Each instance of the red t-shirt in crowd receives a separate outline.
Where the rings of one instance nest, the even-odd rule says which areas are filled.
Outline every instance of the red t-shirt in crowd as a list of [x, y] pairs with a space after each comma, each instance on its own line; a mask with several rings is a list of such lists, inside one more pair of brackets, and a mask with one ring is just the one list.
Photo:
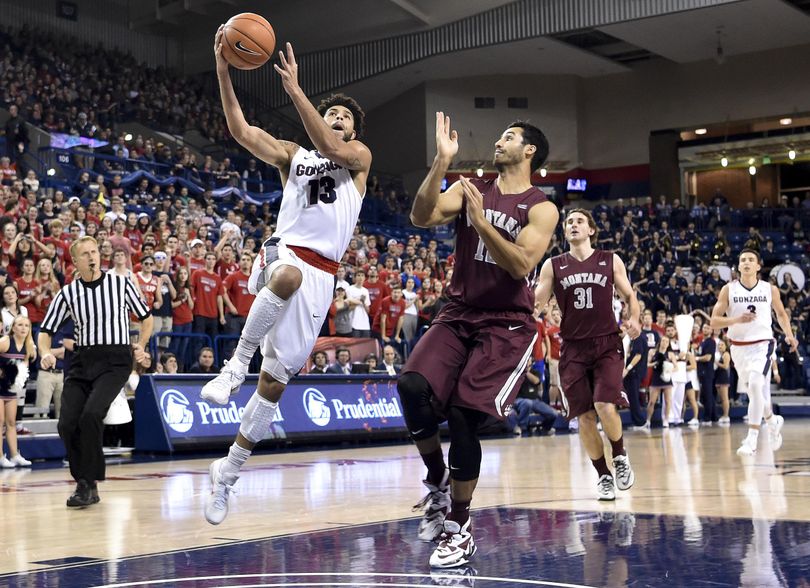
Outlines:
[[215, 271], [220, 277], [223, 281], [230, 275], [236, 272], [239, 272], [239, 264], [235, 261], [228, 263], [221, 260], [216, 263], [215, 267]]
[[365, 281], [363, 285], [369, 292], [370, 304], [369, 314], [373, 317], [378, 313], [382, 299], [390, 296], [390, 289], [384, 281], [379, 278], [374, 284], [369, 281]]
[[217, 306], [217, 296], [221, 295], [222, 291], [222, 281], [218, 274], [206, 272], [204, 269], [193, 272], [191, 279], [191, 287], [194, 298], [194, 307], [193, 314], [196, 316], [201, 316], [209, 318], [218, 318], [219, 314]]
[[[25, 298], [33, 295], [33, 292], [37, 284], [32, 275], [31, 281], [26, 281], [21, 277], [16, 279], [15, 281], [18, 291], [19, 298]], [[31, 300], [24, 305], [27, 309], [29, 318], [37, 311], [32, 296]]]
[[384, 313], [386, 317], [386, 337], [392, 337], [399, 318], [405, 311], [406, 305], [404, 297], [397, 301], [393, 301], [392, 297], [389, 296], [381, 300], [379, 313], [374, 318], [373, 330], [380, 334], [381, 324], [381, 317]]
[[[183, 303], [172, 309], [173, 325], [183, 325], [192, 322], [193, 318], [193, 313], [190, 307], [187, 298]], [[188, 297], [191, 297], [191, 292], [184, 288], [178, 291], [178, 298], [182, 298], [184, 294]]]
[[191, 276], [195, 272], [199, 270], [204, 271], [205, 267], [205, 261], [204, 257], [199, 259], [192, 257], [187, 258], [187, 263]]
[[241, 271], [237, 271], [227, 276], [223, 282], [223, 288], [236, 308], [238, 316], [246, 317], [255, 298], [256, 297], [248, 292], [248, 283], [249, 275], [245, 275]]
[[560, 333], [560, 326], [550, 325], [546, 327], [546, 334], [548, 335], [550, 344], [549, 355], [550, 359], [559, 360], [560, 358], [560, 350], [562, 339]]
[[131, 244], [133, 250], [140, 250], [143, 244], [143, 235], [139, 230], [135, 229], [125, 229], [124, 236], [128, 238]]
[[56, 256], [62, 260], [69, 259], [68, 253], [70, 245], [70, 241], [66, 239], [54, 237], [46, 237], [42, 242], [46, 245], [53, 245], [55, 249]]
[[144, 279], [144, 278], [140, 272], [135, 274], [138, 284], [149, 309], [154, 311], [154, 304], [156, 296], [156, 292], [158, 291], [160, 282], [158, 276], [152, 275], [149, 280]]
[[545, 356], [543, 348], [545, 344], [544, 339], [546, 329], [543, 320], [536, 320], [536, 325], [538, 336], [535, 342], [532, 353], [533, 359], [537, 361], [543, 360]]

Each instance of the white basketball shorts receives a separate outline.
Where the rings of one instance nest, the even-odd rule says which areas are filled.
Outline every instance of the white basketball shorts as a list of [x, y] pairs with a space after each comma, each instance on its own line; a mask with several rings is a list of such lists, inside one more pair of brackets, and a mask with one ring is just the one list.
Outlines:
[[261, 347], [264, 358], [260, 369], [285, 385], [305, 364], [313, 348], [333, 300], [334, 276], [303, 261], [279, 240], [271, 239], [262, 246], [263, 250], [256, 256], [248, 283], [248, 290], [254, 294], [264, 287], [275, 269], [281, 265], [289, 265], [300, 269], [303, 278], [300, 288], [293, 294], [285, 308], [262, 342]]
[[731, 345], [730, 352], [739, 381], [738, 390], [748, 390], [749, 375], [752, 371], [760, 373], [767, 378], [771, 368], [771, 359], [776, 341], [770, 340], [768, 341], [762, 341], [748, 345]]

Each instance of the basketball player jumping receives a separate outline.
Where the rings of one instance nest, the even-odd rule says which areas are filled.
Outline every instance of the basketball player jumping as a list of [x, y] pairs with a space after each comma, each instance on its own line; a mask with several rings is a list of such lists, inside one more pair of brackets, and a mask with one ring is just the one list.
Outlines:
[[[786, 340], [794, 353], [799, 345], [793, 334], [789, 317], [784, 308], [777, 287], [757, 278], [761, 267], [760, 253], [752, 249], [743, 249], [740, 254], [738, 268], [741, 278], [723, 286], [712, 312], [711, 325], [713, 329], [728, 328], [728, 334], [731, 344], [731, 356], [742, 388], [747, 390], [749, 399], [748, 412], [748, 434], [737, 451], [738, 456], [752, 456], [756, 451], [760, 428], [766, 408], [765, 387], [766, 379], [770, 379], [771, 359], [775, 345], [772, 327], [771, 309], [775, 312], [779, 324], [785, 332]], [[765, 420], [768, 425], [772, 440], [778, 441], [784, 420], [782, 416], [774, 415], [768, 408], [770, 415]]]
[[[414, 200], [410, 218], [416, 226], [430, 227], [456, 221], [455, 270], [446, 292], [449, 299], [409, 358], [397, 383], [406, 422], [428, 471], [425, 483], [429, 491], [424, 503], [427, 507], [418, 533], [421, 540], [441, 539], [430, 559], [430, 566], [443, 568], [465, 565], [476, 549], [470, 525], [469, 508], [479, 474], [482, 455], [477, 429], [489, 414], [504, 420], [521, 385], [537, 332], [533, 315], [534, 299], [530, 286], [532, 275], [546, 250], [558, 220], [557, 207], [531, 184], [531, 173], [542, 165], [548, 154], [548, 143], [540, 129], [523, 122], [512, 123], [495, 143], [494, 163], [499, 173], [495, 180], [469, 180], [462, 178], [441, 195], [440, 184], [458, 148], [457, 132], [450, 130], [450, 119], [440, 112], [436, 116], [437, 155]], [[450, 437], [448, 472], [439, 439], [439, 423], [447, 419]]]
[[[640, 335], [639, 315], [640, 308], [627, 276], [625, 265], [619, 256], [611, 252], [594, 249], [597, 236], [596, 223], [588, 210], [574, 209], [568, 213], [564, 222], [565, 236], [571, 251], [549, 259], [542, 266], [536, 291], [537, 303], [545, 306], [553, 292], [562, 312], [560, 373], [562, 392], [566, 397], [569, 409], [568, 419], [579, 418], [580, 437], [599, 476], [597, 490], [598, 500], [615, 500], [615, 485], [621, 490], [628, 490], [634, 483], [634, 474], [624, 447], [621, 420], [616, 407], [629, 407], [629, 402], [623, 388], [624, 353], [620, 334], [613, 312], [614, 287], [629, 307], [629, 319], [623, 324], [627, 333], [632, 340]], [[603, 442], [597, 427], [597, 414], [611, 445], [615, 476], [610, 472], [605, 459]]]
[[278, 403], [290, 377], [298, 372], [308, 358], [333, 299], [333, 277], [352, 236], [360, 211], [372, 157], [368, 148], [357, 139], [363, 133], [364, 113], [354, 100], [342, 95], [334, 95], [324, 100], [316, 110], [298, 85], [298, 70], [291, 44], [287, 44], [286, 56], [280, 52], [280, 66], [274, 64], [316, 150], [309, 151], [291, 142], [278, 140], [266, 132], [247, 123], [237, 100], [222, 51], [222, 30], [220, 26], [214, 46], [221, 97], [229, 130], [236, 140], [254, 155], [279, 169], [284, 190], [275, 233], [263, 245], [255, 260], [248, 283], [249, 291], [256, 295], [232, 358], [217, 376], [203, 387], [201, 394], [206, 401], [226, 404], [243, 382], [251, 359], [261, 342], [264, 357], [257, 389], [246, 405], [237, 437], [227, 457], [214, 461], [210, 468], [212, 491], [205, 506], [205, 516], [210, 524], [220, 524], [227, 515], [229, 494], [254, 446], [265, 436], [275, 415]]

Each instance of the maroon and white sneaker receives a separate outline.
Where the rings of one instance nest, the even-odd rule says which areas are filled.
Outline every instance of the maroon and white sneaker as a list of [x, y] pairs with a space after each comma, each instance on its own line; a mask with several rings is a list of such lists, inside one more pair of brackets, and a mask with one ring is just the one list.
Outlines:
[[450, 568], [466, 565], [477, 550], [471, 531], [471, 518], [463, 526], [452, 520], [445, 520], [443, 525], [444, 531], [441, 536], [439, 544], [431, 556], [429, 562], [432, 568]]
[[433, 542], [442, 534], [444, 521], [451, 505], [449, 477], [449, 470], [446, 469], [442, 480], [438, 486], [422, 480], [429, 493], [418, 503], [413, 507], [413, 511], [425, 510], [418, 529], [418, 538], [423, 541]]

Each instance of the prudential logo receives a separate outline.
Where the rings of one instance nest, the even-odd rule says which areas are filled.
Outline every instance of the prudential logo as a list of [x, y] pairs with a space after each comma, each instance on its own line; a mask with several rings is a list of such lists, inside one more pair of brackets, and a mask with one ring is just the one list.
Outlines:
[[308, 416], [315, 425], [322, 427], [328, 425], [331, 419], [331, 411], [327, 403], [325, 396], [318, 390], [314, 388], [307, 388], [303, 395], [303, 405]]
[[192, 428], [194, 419], [193, 413], [189, 408], [189, 401], [182, 393], [174, 389], [167, 389], [161, 396], [160, 401], [160, 405], [163, 418], [170, 428], [177, 432], [182, 433], [188, 432]]

